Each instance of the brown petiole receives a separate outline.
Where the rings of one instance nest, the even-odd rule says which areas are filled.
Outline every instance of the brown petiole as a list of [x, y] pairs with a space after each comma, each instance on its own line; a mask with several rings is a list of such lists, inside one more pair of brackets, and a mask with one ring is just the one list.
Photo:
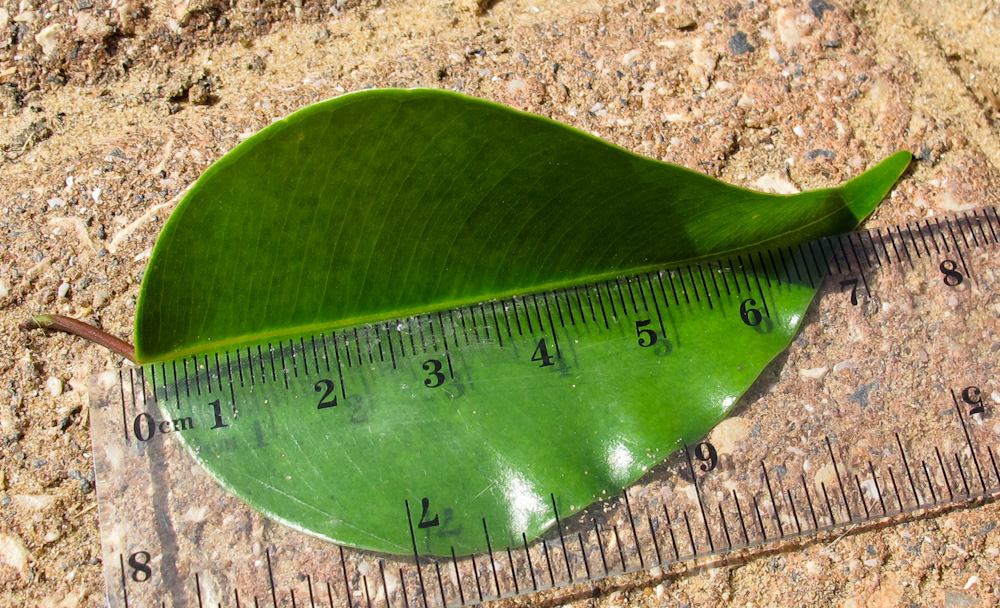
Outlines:
[[51, 314], [34, 315], [27, 321], [22, 324], [23, 329], [47, 329], [58, 330], [78, 336], [103, 346], [135, 363], [135, 351], [134, 346], [94, 326], [73, 318], [61, 315]]

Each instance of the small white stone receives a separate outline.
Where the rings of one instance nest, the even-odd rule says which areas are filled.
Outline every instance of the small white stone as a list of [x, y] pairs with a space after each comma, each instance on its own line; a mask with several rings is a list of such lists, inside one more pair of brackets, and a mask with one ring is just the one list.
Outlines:
[[719, 56], [718, 52], [713, 47], [705, 48], [705, 43], [703, 38], [697, 38], [692, 41], [691, 63], [688, 67], [688, 75], [693, 80], [697, 87], [703, 90], [707, 89], [712, 75], [716, 69]]
[[800, 137], [804, 137], [805, 136], [805, 132], [802, 126], [796, 125], [793, 129], [793, 133], [798, 136]]
[[12, 567], [24, 576], [28, 559], [31, 555], [20, 538], [4, 534], [0, 534], [0, 561]]
[[795, 22], [793, 11], [785, 8], [780, 8], [775, 12], [776, 27], [780, 40], [790, 47], [796, 46], [801, 40], [801, 34]]
[[518, 79], [508, 82], [508, 91], [512, 93], [518, 90], [526, 87], [527, 85], [524, 80]]
[[759, 189], [778, 194], [794, 194], [801, 191], [786, 177], [786, 171], [776, 171], [765, 175], [756, 180], [755, 185]]
[[[7, 32], [10, 24], [10, 14], [5, 8], [0, 8], [0, 32]], [[10, 35], [5, 35], [0, 37], [0, 49], [6, 48], [10, 45]]]
[[826, 487], [828, 491], [833, 489], [838, 480], [835, 468], [829, 464], [825, 464], [817, 470], [813, 478], [814, 483], [817, 490], [824, 486]]
[[45, 55], [50, 55], [57, 50], [62, 37], [63, 27], [61, 24], [53, 24], [44, 28], [35, 35], [36, 42], [41, 46], [42, 50]]
[[935, 191], [934, 198], [940, 208], [947, 212], [957, 213], [966, 211], [977, 208], [978, 202], [969, 200], [965, 201], [961, 201], [955, 197], [954, 192], [951, 187], [941, 188]]
[[77, 12], [77, 20], [76, 31], [78, 35], [86, 39], [97, 40], [103, 40], [113, 32], [113, 28], [106, 22], [86, 11]]
[[182, 515], [182, 520], [186, 522], [198, 523], [204, 521], [206, 518], [208, 507], [206, 506], [192, 506]]
[[62, 299], [66, 297], [69, 291], [70, 287], [69, 283], [64, 282], [59, 285], [58, 291], [58, 298]]
[[19, 506], [27, 510], [40, 511], [51, 507], [55, 502], [55, 496], [47, 494], [38, 494], [30, 495], [26, 494], [24, 495], [16, 495], [12, 496], [13, 501]]
[[872, 478], [861, 483], [862, 492], [868, 500], [875, 500], [880, 498], [878, 486]]
[[822, 380], [829, 371], [829, 367], [825, 366], [820, 367], [805, 369], [800, 370], [800, 373], [803, 377], [815, 380]]
[[833, 366], [833, 372], [839, 372], [845, 369], [853, 369], [857, 367], [859, 363], [857, 359], [852, 358], [839, 362]]
[[45, 383], [45, 387], [47, 391], [51, 396], [56, 397], [62, 394], [63, 390], [63, 382], [59, 378], [52, 376], [47, 379]]
[[709, 437], [709, 441], [716, 449], [719, 455], [725, 455], [732, 454], [736, 449], [737, 445], [749, 435], [750, 429], [750, 425], [744, 418], [738, 417], [732, 417], [724, 420], [714, 428]]

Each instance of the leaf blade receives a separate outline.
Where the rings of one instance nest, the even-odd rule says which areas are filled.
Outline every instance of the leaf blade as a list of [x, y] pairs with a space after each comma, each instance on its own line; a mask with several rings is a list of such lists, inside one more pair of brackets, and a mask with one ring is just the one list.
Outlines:
[[[139, 361], [151, 361], [236, 343], [248, 336], [273, 336], [397, 316], [651, 268], [667, 263], [851, 230], [859, 219], [842, 205], [841, 190], [831, 189], [787, 197], [751, 193], [681, 168], [638, 157], [562, 125], [480, 101], [438, 91], [374, 91], [345, 96], [302, 111], [262, 131], [209, 169], [178, 207], [158, 241], [145, 276], [136, 315], [136, 344]], [[228, 261], [228, 270], [216, 277], [198, 275], [199, 264], [217, 269]], [[305, 182], [312, 185], [289, 204], [289, 192]], [[449, 180], [442, 178], [452, 166], [469, 167]], [[552, 227], [574, 227], [555, 240], [550, 233]], [[392, 154], [414, 140], [421, 142], [415, 149]], [[729, 222], [739, 224], [739, 230], [719, 230]], [[328, 167], [331, 153], [344, 164]], [[241, 201], [234, 210], [218, 201]], [[379, 198], [386, 188], [400, 195]], [[533, 167], [527, 159], [545, 159]]]
[[[137, 306], [137, 354], [143, 362], [198, 355], [245, 344], [287, 347], [281, 339], [341, 328], [333, 353], [358, 375], [343, 388], [341, 408], [318, 409], [297, 393], [290, 412], [281, 380], [290, 381], [283, 357], [229, 430], [233, 444], [222, 445], [211, 432], [213, 412], [200, 407], [195, 431], [182, 436], [208, 471], [255, 508], [280, 520], [338, 542], [387, 552], [408, 553], [402, 506], [433, 498], [459, 527], [442, 536], [421, 536], [420, 552], [447, 555], [452, 546], [470, 554], [485, 549], [476, 529], [484, 516], [500, 539], [515, 544], [522, 533], [534, 538], [554, 522], [547, 496], [555, 494], [564, 515], [631, 483], [681, 441], [693, 442], [722, 418], [770, 360], [790, 342], [816, 289], [789, 279], [780, 290], [754, 270], [709, 275], [737, 286], [724, 298], [728, 316], [708, 317], [691, 277], [656, 274], [663, 305], [660, 336], [680, 353], [651, 356], [639, 349], [624, 293], [613, 294], [612, 282], [675, 263], [720, 256], [738, 258], [752, 247], [787, 245], [852, 229], [874, 208], [911, 160], [901, 152], [843, 187], [778, 197], [745, 191], [679, 167], [644, 159], [556, 123], [455, 94], [431, 91], [372, 91], [338, 98], [296, 114], [253, 137], [207, 171], [174, 213], [154, 251]], [[462, 306], [508, 302], [532, 339], [512, 340], [515, 357], [473, 349]], [[604, 282], [586, 288], [610, 334], [601, 334], [598, 312], [578, 339], [556, 341], [557, 329], [529, 299], [560, 297], [554, 289]], [[420, 329], [398, 329], [399, 346], [411, 349], [401, 382], [382, 368], [376, 373], [374, 325], [396, 319]], [[763, 293], [755, 282], [767, 282], [768, 332], [741, 327], [738, 310], [746, 294]], [[455, 354], [445, 393], [427, 394], [427, 362]], [[532, 323], [543, 333], [549, 354], [539, 353]], [[545, 357], [554, 357], [559, 375], [548, 374]], [[442, 351], [449, 328], [458, 344]], [[433, 311], [448, 311], [435, 332]], [[526, 428], [546, 432], [542, 442]]]

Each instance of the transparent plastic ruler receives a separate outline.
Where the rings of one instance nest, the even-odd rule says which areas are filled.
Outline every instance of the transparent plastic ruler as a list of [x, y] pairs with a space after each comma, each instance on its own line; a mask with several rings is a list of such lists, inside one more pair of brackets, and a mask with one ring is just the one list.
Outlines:
[[[564, 587], [658, 567], [678, 569], [828, 537], [865, 524], [895, 524], [943, 509], [973, 506], [1000, 496], [997, 351], [1000, 347], [999, 216], [991, 206], [948, 217], [862, 231], [787, 248], [769, 250], [416, 317], [292, 339], [191, 361], [191, 368], [129, 367], [96, 375], [91, 386], [91, 415], [106, 583], [109, 606], [313, 606], [359, 608], [460, 606], [527, 594], [559, 594]], [[522, 351], [549, 358], [533, 331], [556, 333], [568, 344], [577, 331], [614, 333], [644, 348], [668, 333], [662, 314], [727, 315], [748, 326], [767, 325], [772, 295], [794, 283], [822, 285], [793, 346], [766, 370], [728, 420], [704, 440], [679, 450], [633, 485], [580, 512], [565, 513], [554, 490], [550, 495], [555, 525], [539, 539], [491, 538], [489, 521], [474, 522], [489, 550], [474, 555], [426, 556], [422, 548], [449, 542], [451, 515], [424, 496], [401, 503], [399, 525], [409, 528], [413, 549], [400, 556], [344, 548], [267, 519], [219, 486], [176, 438], [186, 433], [216, 429], [225, 448], [226, 404], [248, 399], [252, 383], [270, 381], [291, 398], [350, 406], [346, 385], [376, 384], [380, 378], [417, 361], [427, 388], [453, 372], [453, 360], [468, 360], [462, 349], [523, 341]], [[164, 405], [186, 391], [196, 390], [206, 406], [189, 414], [173, 414]], [[545, 442], [545, 428], [524, 430]], [[363, 491], [346, 499], [366, 504]]]

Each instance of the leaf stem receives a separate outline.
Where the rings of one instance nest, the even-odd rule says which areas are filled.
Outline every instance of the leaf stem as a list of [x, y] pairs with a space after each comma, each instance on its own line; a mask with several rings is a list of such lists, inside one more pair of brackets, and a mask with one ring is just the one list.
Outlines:
[[27, 330], [36, 329], [57, 330], [72, 334], [103, 346], [135, 363], [135, 351], [134, 346], [94, 326], [70, 317], [54, 314], [34, 315], [27, 321], [22, 324], [22, 328]]

